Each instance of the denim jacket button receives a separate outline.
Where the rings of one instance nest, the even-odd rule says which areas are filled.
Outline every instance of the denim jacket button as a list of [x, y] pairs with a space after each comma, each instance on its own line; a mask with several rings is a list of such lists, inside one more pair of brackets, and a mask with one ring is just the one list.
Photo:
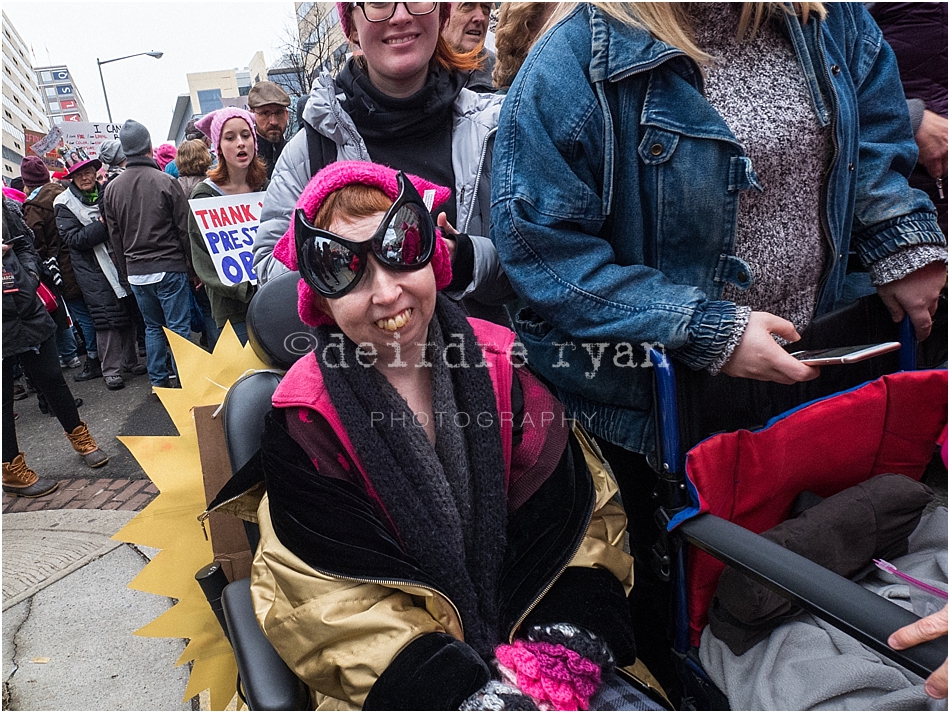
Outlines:
[[748, 275], [746, 271], [742, 270], [740, 270], [737, 274], [737, 278], [742, 282], [746, 282], [748, 279]]
[[653, 156], [659, 156], [663, 152], [663, 148], [662, 144], [657, 143], [650, 146], [650, 151]]
[[850, 171], [854, 171], [855, 169], [855, 168], [853, 163], [849, 163], [848, 166], [848, 170]]
[[831, 65], [831, 73], [837, 76], [840, 72], [841, 70], [839, 66], [835, 64]]

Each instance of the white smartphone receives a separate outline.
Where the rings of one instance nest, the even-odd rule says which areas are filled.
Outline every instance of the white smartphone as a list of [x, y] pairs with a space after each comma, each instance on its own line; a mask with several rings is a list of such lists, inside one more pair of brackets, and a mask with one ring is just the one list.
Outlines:
[[900, 348], [900, 342], [887, 342], [883, 343], [848, 347], [800, 351], [790, 354], [805, 365], [818, 366], [855, 363], [876, 356], [894, 351]]

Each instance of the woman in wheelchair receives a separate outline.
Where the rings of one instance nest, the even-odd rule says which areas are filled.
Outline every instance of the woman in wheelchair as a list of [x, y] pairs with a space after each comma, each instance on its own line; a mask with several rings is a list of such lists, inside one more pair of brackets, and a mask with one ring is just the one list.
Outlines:
[[318, 172], [301, 195], [290, 228], [275, 249], [275, 256], [300, 274], [298, 308], [303, 321], [317, 328], [318, 348], [297, 361], [276, 389], [258, 455], [226, 487], [233, 495], [263, 480], [266, 490], [257, 510], [262, 538], [252, 567], [252, 599], [262, 629], [285, 661], [313, 690], [318, 708], [444, 710], [484, 710], [661, 708], [615, 669], [635, 664], [636, 654], [626, 597], [632, 585], [632, 559], [622, 549], [625, 518], [613, 479], [585, 434], [566, 420], [562, 406], [513, 355], [514, 333], [497, 325], [465, 317], [460, 308], [438, 292], [452, 280], [448, 252], [429, 212], [448, 197], [448, 190], [377, 164], [339, 161]]

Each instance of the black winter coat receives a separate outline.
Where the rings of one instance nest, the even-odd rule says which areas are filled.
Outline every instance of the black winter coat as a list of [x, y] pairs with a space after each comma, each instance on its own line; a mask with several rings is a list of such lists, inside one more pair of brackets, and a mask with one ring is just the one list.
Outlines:
[[39, 282], [40, 259], [34, 249], [25, 223], [16, 211], [7, 206], [9, 199], [3, 197], [2, 243], [13, 246], [2, 257], [4, 279], [2, 316], [3, 324], [2, 357], [6, 358], [27, 351], [32, 347], [38, 346], [55, 334], [56, 325], [36, 293]]
[[948, 116], [948, 43], [947, 38], [948, 8], [945, 2], [918, 2], [904, 3], [876, 2], [870, 8], [870, 13], [880, 27], [885, 39], [894, 51], [897, 59], [902, 84], [907, 99], [921, 99], [928, 109], [944, 117]]
[[[70, 249], [73, 269], [96, 329], [105, 330], [125, 328], [134, 325], [130, 301], [132, 293], [126, 281], [120, 277], [120, 283], [130, 297], [119, 300], [101, 268], [94, 252], [95, 245], [104, 244], [110, 249], [109, 235], [105, 224], [97, 219], [86, 226], [66, 205], [56, 204], [54, 208], [57, 228], [64, 242]], [[90, 205], [83, 194], [71, 183], [67, 190], [85, 204]], [[98, 203], [103, 195], [100, 190]]]

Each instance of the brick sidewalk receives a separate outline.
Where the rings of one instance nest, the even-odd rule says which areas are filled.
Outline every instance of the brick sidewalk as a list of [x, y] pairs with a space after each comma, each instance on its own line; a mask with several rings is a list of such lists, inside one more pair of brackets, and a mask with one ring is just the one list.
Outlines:
[[146, 479], [81, 478], [83, 479], [61, 479], [59, 488], [50, 495], [38, 498], [24, 498], [3, 494], [2, 513], [30, 512], [55, 509], [90, 509], [136, 511], [145, 507], [158, 493], [156, 486]]

